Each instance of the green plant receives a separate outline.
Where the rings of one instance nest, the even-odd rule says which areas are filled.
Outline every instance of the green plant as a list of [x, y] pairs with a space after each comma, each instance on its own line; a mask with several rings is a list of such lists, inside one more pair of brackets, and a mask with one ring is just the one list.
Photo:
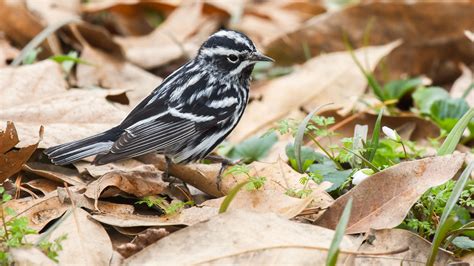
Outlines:
[[259, 137], [253, 137], [246, 140], [232, 147], [226, 151], [223, 155], [233, 160], [240, 160], [245, 163], [249, 163], [263, 159], [268, 153], [273, 146], [278, 140], [277, 136], [274, 132], [270, 132], [267, 134], [265, 134]]
[[441, 216], [440, 221], [435, 233], [432, 246], [427, 265], [433, 266], [440, 246], [447, 235], [452, 226], [457, 222], [456, 216], [452, 216], [451, 213], [455, 206], [458, 200], [462, 193], [463, 189], [468, 181], [474, 168], [474, 164], [472, 161], [465, 169], [456, 183], [450, 196], [448, 200]]
[[[37, 234], [37, 231], [28, 226], [28, 217], [16, 217], [16, 214], [14, 210], [8, 207], [3, 207], [7, 202], [11, 200], [11, 196], [5, 191], [4, 187], [0, 187], [0, 217], [2, 224], [2, 228], [0, 228], [0, 265], [8, 265], [11, 263], [10, 258], [8, 253], [11, 248], [29, 247], [34, 246], [26, 241], [26, 236], [29, 235]], [[62, 250], [61, 242], [65, 239], [66, 236], [61, 236], [52, 242], [44, 241], [39, 243], [37, 246], [41, 250], [50, 258], [55, 261], [60, 250]], [[7, 216], [12, 217], [7, 220]]]
[[59, 252], [63, 250], [62, 243], [60, 243], [67, 239], [67, 235], [65, 234], [57, 238], [51, 242], [42, 240], [44, 241], [39, 242], [38, 246], [44, 254], [46, 254], [49, 258], [58, 263], [60, 262], [57, 259]]
[[329, 249], [327, 258], [326, 263], [327, 266], [332, 266], [336, 265], [337, 260], [339, 253], [339, 246], [342, 240], [345, 233], [346, 228], [349, 221], [351, 211], [352, 207], [352, 198], [349, 198], [344, 209], [337, 226], [336, 227], [334, 235]]
[[183, 202], [178, 200], [175, 200], [170, 203], [167, 202], [164, 198], [156, 196], [147, 196], [140, 199], [141, 200], [135, 202], [135, 204], [146, 204], [149, 208], [156, 207], [162, 210], [166, 215], [170, 215], [175, 214], [182, 210], [185, 207], [194, 205], [194, 202], [192, 201]]
[[92, 65], [92, 64], [88, 62], [78, 58], [78, 54], [76, 51], [72, 51], [65, 55], [59, 55], [51, 56], [49, 59], [61, 64], [63, 70], [68, 76], [75, 64], [81, 64]]
[[224, 176], [232, 174], [242, 174], [247, 176], [248, 178], [247, 180], [238, 184], [231, 189], [226, 196], [221, 204], [219, 209], [219, 213], [223, 213], [226, 212], [232, 201], [240, 190], [245, 187], [248, 190], [255, 190], [260, 189], [264, 184], [267, 178], [259, 176], [251, 176], [249, 167], [245, 165], [234, 165], [227, 170], [224, 174]]

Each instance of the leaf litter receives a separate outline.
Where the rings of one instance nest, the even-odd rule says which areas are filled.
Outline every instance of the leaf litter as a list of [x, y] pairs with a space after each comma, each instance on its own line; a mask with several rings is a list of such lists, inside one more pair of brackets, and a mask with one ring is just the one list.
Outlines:
[[[178, 264], [216, 264], [257, 263], [324, 264], [340, 216], [349, 197], [353, 198], [352, 214], [339, 250], [338, 263], [396, 265], [403, 261], [411, 263], [426, 263], [432, 244], [416, 234], [400, 228], [405, 218], [413, 215], [413, 208], [432, 188], [455, 178], [469, 154], [434, 156], [443, 129], [415, 104], [410, 104], [411, 109], [400, 111], [392, 103], [382, 102], [366, 90], [373, 85], [345, 48], [343, 34], [356, 47], [355, 56], [368, 73], [375, 71], [379, 80], [407, 73], [428, 75], [435, 84], [450, 88], [451, 98], [464, 98], [469, 106], [472, 101], [472, 72], [470, 43], [463, 35], [472, 25], [469, 15], [472, 3], [375, 3], [369, 2], [329, 11], [334, 8], [317, 1], [256, 3], [252, 1], [185, 3], [156, 1], [58, 2], [51, 0], [41, 4], [27, 0], [0, 2], [0, 128], [5, 128], [0, 135], [0, 178], [7, 193], [15, 196], [2, 205], [16, 212], [6, 215], [7, 222], [25, 216], [29, 226], [51, 241], [66, 235], [57, 257], [60, 263], [115, 264], [173, 263]], [[41, 153], [44, 148], [89, 136], [114, 126], [172, 71], [196, 53], [199, 46], [208, 36], [224, 25], [245, 32], [256, 42], [258, 49], [275, 57], [278, 64], [291, 65], [285, 69], [280, 66], [262, 67], [251, 89], [251, 100], [242, 120], [229, 138], [231, 146], [253, 137], [254, 146], [259, 146], [259, 136], [279, 126], [282, 119], [301, 119], [316, 106], [332, 102], [332, 109], [318, 114], [336, 119], [317, 139], [326, 147], [351, 139], [356, 125], [368, 125], [367, 140], [371, 137], [380, 107], [387, 106], [389, 110], [382, 116], [382, 125], [395, 129], [410, 147], [423, 147], [431, 151], [403, 158], [355, 186], [351, 185], [351, 171], [360, 160], [349, 160], [341, 170], [319, 155], [320, 148], [311, 153], [312, 167], [302, 174], [292, 167], [293, 156], [286, 148], [293, 139], [291, 135], [280, 135], [262, 150], [255, 150], [256, 158], [246, 158], [248, 172], [231, 171], [218, 179], [220, 164], [203, 162], [171, 166], [170, 173], [176, 180], [161, 180], [166, 163], [162, 157], [152, 154], [103, 166], [90, 165], [91, 158], [68, 166], [53, 166]], [[80, 19], [77, 23], [64, 26], [50, 34], [37, 50], [30, 51], [31, 63], [15, 67], [7, 65], [19, 55], [19, 51], [41, 31], [71, 18]], [[52, 263], [37, 247], [9, 249], [15, 263]], [[251, 185], [238, 192], [225, 213], [219, 215], [219, 209], [231, 189], [250, 180]], [[470, 260], [464, 253], [456, 254], [440, 249], [436, 263], [443, 264], [457, 260]], [[80, 59], [67, 68], [50, 56], [64, 54], [77, 50]], [[414, 20], [424, 20], [433, 30], [421, 32]], [[339, 171], [348, 173], [343, 180], [329, 179], [328, 175]], [[468, 137], [459, 149], [469, 153], [472, 142]], [[304, 138], [305, 148], [315, 149], [310, 138]], [[432, 21], [433, 14], [443, 19]], [[44, 135], [37, 133], [44, 125]], [[365, 151], [351, 151], [359, 156]], [[402, 12], [405, 20], [399, 23]]]

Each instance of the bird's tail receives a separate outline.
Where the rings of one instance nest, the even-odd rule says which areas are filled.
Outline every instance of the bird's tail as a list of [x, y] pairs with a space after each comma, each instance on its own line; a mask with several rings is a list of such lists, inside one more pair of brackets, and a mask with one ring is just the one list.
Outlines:
[[51, 160], [55, 164], [59, 165], [63, 165], [75, 162], [84, 158], [104, 152], [106, 152], [110, 149], [114, 142], [119, 136], [122, 131], [115, 128], [112, 129], [104, 132], [81, 140], [71, 142], [48, 148], [44, 152]]

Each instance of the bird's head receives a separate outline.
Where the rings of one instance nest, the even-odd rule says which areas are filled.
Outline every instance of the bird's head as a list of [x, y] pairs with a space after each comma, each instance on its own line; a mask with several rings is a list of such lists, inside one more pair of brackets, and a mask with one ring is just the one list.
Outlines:
[[262, 61], [268, 61], [273, 62], [273, 59], [260, 53], [256, 48], [252, 41], [244, 34], [236, 31], [228, 30], [220, 30], [209, 37], [203, 44], [199, 50], [198, 59], [203, 60], [208, 64], [213, 65], [213, 71], [219, 71], [220, 74], [232, 76], [249, 77], [255, 63]]

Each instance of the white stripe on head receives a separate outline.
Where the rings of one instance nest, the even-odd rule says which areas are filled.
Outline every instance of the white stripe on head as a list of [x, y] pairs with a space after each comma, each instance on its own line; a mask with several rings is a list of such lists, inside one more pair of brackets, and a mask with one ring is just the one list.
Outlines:
[[232, 54], [239, 54], [239, 52], [235, 50], [226, 48], [220, 46], [218, 47], [208, 48], [204, 48], [201, 52], [201, 54], [211, 57], [217, 55], [224, 55], [226, 56]]
[[254, 47], [252, 43], [250, 43], [248, 39], [244, 37], [240, 34], [234, 31], [230, 31], [222, 30], [213, 35], [213, 36], [220, 37], [225, 37], [233, 40], [238, 43], [244, 44], [245, 45], [249, 48], [251, 49]]

